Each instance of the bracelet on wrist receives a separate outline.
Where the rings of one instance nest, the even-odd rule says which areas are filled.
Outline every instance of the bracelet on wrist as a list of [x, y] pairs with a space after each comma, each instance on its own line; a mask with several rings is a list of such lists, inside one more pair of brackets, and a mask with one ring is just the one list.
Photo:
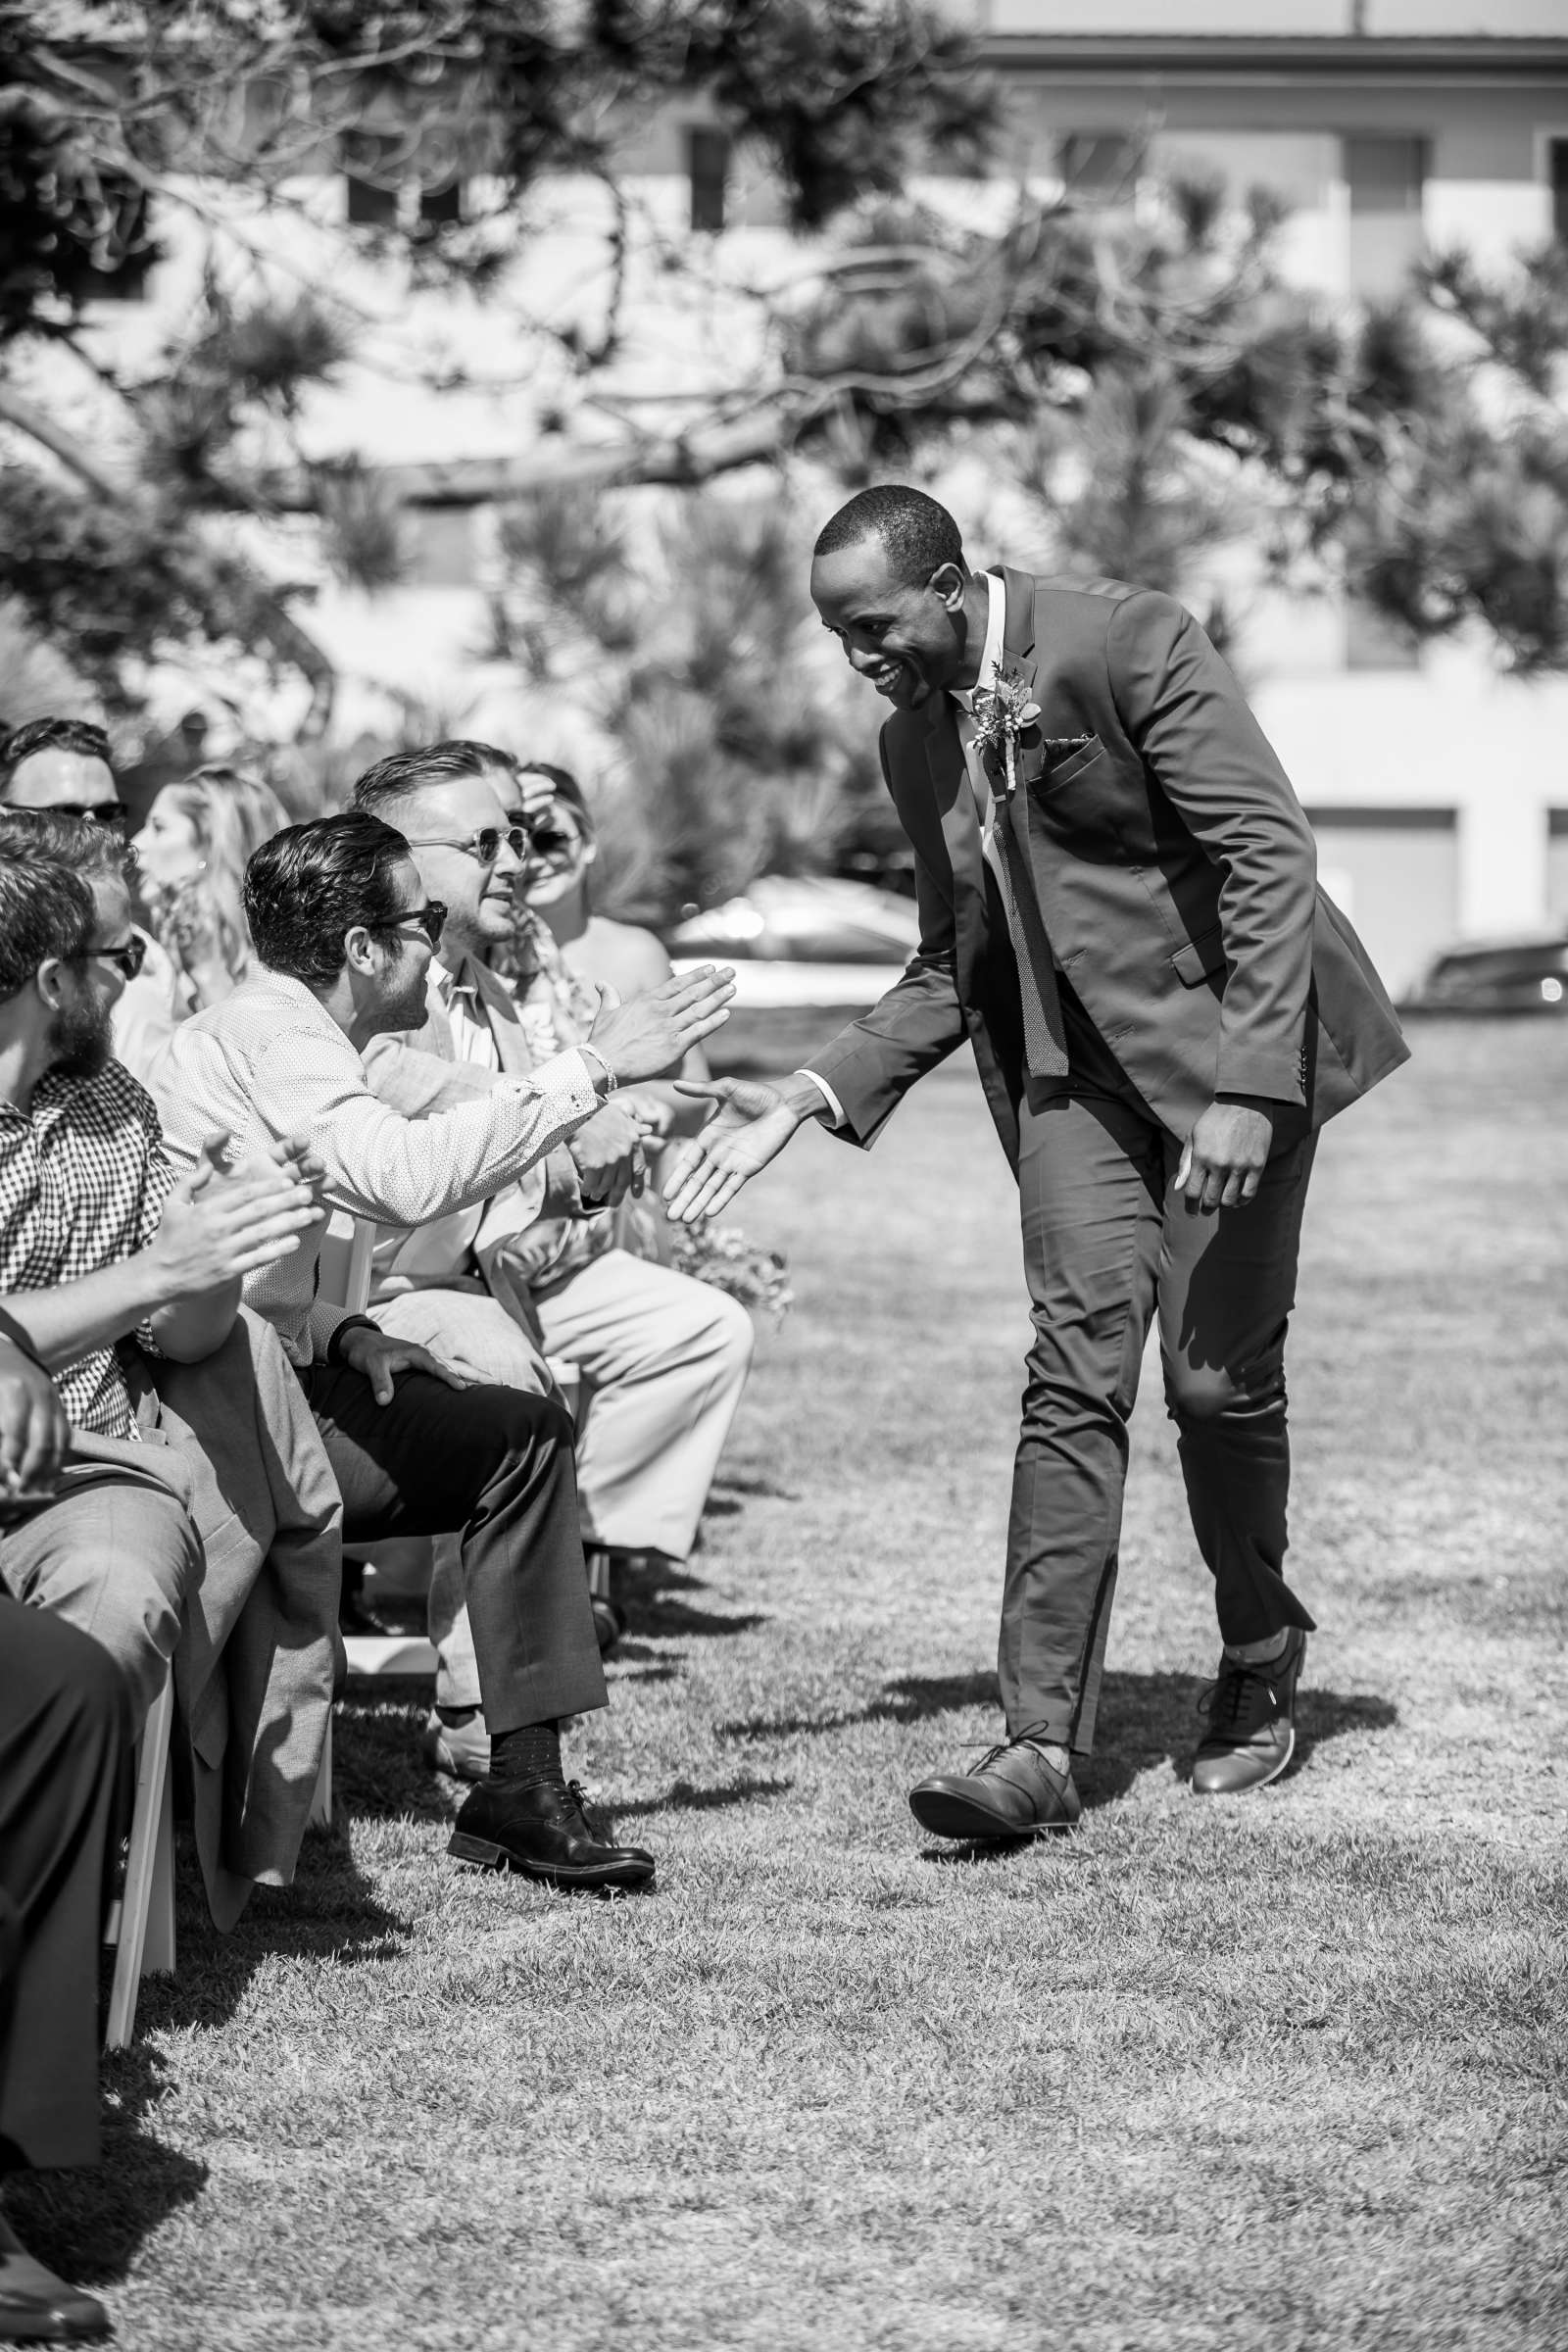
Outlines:
[[607, 1099], [616, 1091], [619, 1083], [617, 1075], [609, 1060], [599, 1049], [590, 1043], [584, 1042], [578, 1048], [579, 1053], [598, 1064], [604, 1075], [604, 1094]]

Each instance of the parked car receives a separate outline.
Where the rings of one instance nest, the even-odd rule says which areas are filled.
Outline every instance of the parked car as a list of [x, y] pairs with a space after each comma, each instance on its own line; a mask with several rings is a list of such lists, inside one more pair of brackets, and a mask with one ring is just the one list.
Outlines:
[[1568, 937], [1557, 934], [1551, 936], [1460, 945], [1437, 956], [1416, 990], [1400, 1007], [1404, 1012], [1458, 1014], [1568, 1014]]
[[745, 894], [693, 917], [670, 933], [667, 944], [677, 971], [708, 960], [733, 964], [738, 984], [728, 1023], [707, 1043], [714, 1071], [785, 1070], [874, 1003], [896, 982], [918, 942], [918, 925], [913, 902], [864, 884], [828, 877], [760, 877]]

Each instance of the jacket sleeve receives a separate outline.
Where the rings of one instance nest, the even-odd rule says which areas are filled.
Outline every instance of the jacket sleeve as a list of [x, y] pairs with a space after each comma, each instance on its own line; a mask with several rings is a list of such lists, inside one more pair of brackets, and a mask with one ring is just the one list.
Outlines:
[[1316, 895], [1314, 837], [1287, 776], [1228, 668], [1194, 618], [1174, 599], [1151, 589], [1129, 597], [1113, 612], [1107, 638], [1108, 682], [1123, 725], [1170, 803], [1220, 873], [1219, 918], [1226, 962], [1215, 1090], [1301, 1104], [1304, 1100], [1301, 1054], [1307, 1012]]
[[919, 946], [900, 979], [873, 1006], [804, 1062], [805, 1069], [830, 1087], [844, 1114], [832, 1132], [862, 1148], [869, 1148], [909, 1087], [965, 1042], [967, 1027], [957, 989], [955, 921], [952, 902], [916, 850], [915, 857], [916, 898], [920, 928]]

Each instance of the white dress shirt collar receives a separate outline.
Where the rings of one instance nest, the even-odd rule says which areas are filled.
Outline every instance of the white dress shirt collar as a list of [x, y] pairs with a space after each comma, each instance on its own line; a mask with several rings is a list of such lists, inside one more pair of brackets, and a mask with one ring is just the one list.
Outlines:
[[1005, 614], [1005, 590], [1004, 581], [994, 573], [983, 573], [988, 593], [988, 616], [979, 668], [974, 687], [968, 691], [948, 690], [952, 699], [964, 713], [972, 715], [974, 694], [995, 686], [1002, 662], [1004, 644]]

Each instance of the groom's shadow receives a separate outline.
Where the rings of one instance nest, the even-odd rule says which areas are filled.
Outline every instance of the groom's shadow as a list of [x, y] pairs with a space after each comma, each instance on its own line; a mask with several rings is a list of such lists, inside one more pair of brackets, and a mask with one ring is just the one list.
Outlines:
[[[1107, 1672], [1101, 1692], [1094, 1757], [1074, 1768], [1086, 1814], [1126, 1794], [1142, 1775], [1164, 1766], [1173, 1778], [1184, 1779], [1202, 1731], [1202, 1703], [1210, 1685], [1196, 1675], [1168, 1672]], [[1342, 1692], [1310, 1687], [1298, 1694], [1296, 1751], [1284, 1780], [1295, 1777], [1321, 1743], [1348, 1733], [1391, 1728], [1398, 1719], [1394, 1703], [1377, 1692]], [[962, 1707], [983, 1706], [994, 1715], [1000, 1711], [1000, 1694], [995, 1675], [977, 1674], [965, 1677], [911, 1677], [889, 1684], [886, 1698], [864, 1712], [869, 1716], [906, 1722], [937, 1718]]]

